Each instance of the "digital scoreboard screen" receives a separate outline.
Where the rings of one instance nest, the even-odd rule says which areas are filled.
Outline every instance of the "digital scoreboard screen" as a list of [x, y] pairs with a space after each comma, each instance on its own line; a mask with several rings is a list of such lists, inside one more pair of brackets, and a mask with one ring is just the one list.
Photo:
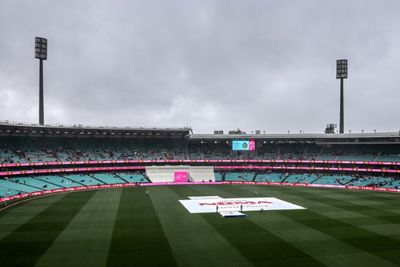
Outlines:
[[232, 150], [237, 151], [255, 151], [255, 141], [253, 140], [246, 141], [240, 140], [235, 140], [237, 141], [232, 141]]

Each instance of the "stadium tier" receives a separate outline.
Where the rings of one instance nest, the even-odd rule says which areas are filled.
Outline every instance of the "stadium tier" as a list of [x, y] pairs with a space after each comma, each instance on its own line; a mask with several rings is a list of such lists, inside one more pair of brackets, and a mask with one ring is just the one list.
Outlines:
[[41, 176], [22, 177], [6, 179], [0, 179], [0, 198], [5, 197], [27, 193], [70, 188], [81, 187], [85, 187], [117, 184], [140, 183], [147, 183], [148, 181], [145, 176], [145, 175], [137, 173], [97, 173], [95, 174], [63, 175]]
[[[355, 161], [383, 161], [400, 162], [400, 150], [387, 149], [387, 145], [372, 145], [368, 151], [361, 145], [339, 145], [334, 149], [327, 150], [324, 146], [313, 144], [294, 145], [277, 143], [273, 145], [260, 143], [255, 151], [231, 151], [231, 143], [205, 143], [201, 144], [189, 143], [184, 140], [121, 140], [107, 139], [103, 140], [91, 139], [86, 140], [78, 139], [67, 139], [59, 138], [42, 140], [37, 138], [1, 138], [0, 153], [0, 163], [17, 163], [36, 162], [108, 160], [164, 160], [174, 159], [179, 160], [192, 159], [190, 160], [225, 159], [287, 159], [320, 160]], [[356, 154], [353, 150], [358, 148], [362, 150]]]
[[[58, 189], [65, 189], [73, 187], [84, 187], [121, 184], [138, 184], [148, 183], [149, 181], [145, 174], [135, 173], [96, 173], [94, 174], [64, 175], [42, 176], [23, 177], [8, 179], [0, 179], [0, 198], [21, 194], [37, 192]], [[290, 184], [302, 184], [325, 185], [367, 187], [400, 189], [400, 179], [396, 178], [380, 177], [359, 177], [344, 175], [320, 175], [305, 173], [301, 174], [271, 173], [257, 174], [253, 172], [229, 172], [223, 173], [219, 172], [215, 172], [215, 182], [260, 182]]]
[[[191, 134], [191, 129], [161, 129], [86, 127], [80, 126], [71, 127], [63, 126], [42, 126], [6, 123], [0, 123], [0, 163], [54, 162], [73, 161], [118, 160], [204, 160], [211, 159], [215, 160], [232, 159], [268, 159], [272, 160], [285, 159], [315, 160], [358, 161], [379, 161], [400, 162], [400, 135], [396, 133], [352, 134], [287, 134], [283, 135], [265, 134]], [[255, 149], [232, 149], [235, 142], [242, 145], [251, 141]]]
[[[0, 126], [0, 196], [6, 196], [61, 189], [158, 182], [190, 181], [195, 182], [244, 182], [333, 185], [390, 188], [397, 189], [399, 185], [400, 163], [400, 136], [396, 133], [356, 134], [288, 134], [284, 135], [248, 134], [192, 134], [190, 129], [183, 128], [179, 129], [109, 128], [104, 127], [62, 126], [43, 126], [3, 123]], [[173, 175], [175, 171], [181, 174], [186, 172], [188, 177], [183, 179]], [[168, 173], [162, 165], [171, 166]], [[146, 174], [151, 170], [151, 180]], [[154, 172], [161, 173], [155, 177]]]
[[[39, 176], [14, 178], [10, 179], [0, 179], [0, 197], [2, 197], [48, 190], [76, 187], [85, 187], [116, 184], [141, 183], [147, 183], [149, 180], [144, 173], [117, 173], [100, 173], [90, 174], [68, 175]], [[400, 184], [400, 179], [393, 177], [374, 177], [360, 176], [338, 175], [326, 175], [305, 173], [301, 174], [275, 173], [234, 172], [215, 172], [215, 182], [263, 182], [293, 184], [304, 184], [350, 186], [382, 188], [389, 188], [398, 189]]]

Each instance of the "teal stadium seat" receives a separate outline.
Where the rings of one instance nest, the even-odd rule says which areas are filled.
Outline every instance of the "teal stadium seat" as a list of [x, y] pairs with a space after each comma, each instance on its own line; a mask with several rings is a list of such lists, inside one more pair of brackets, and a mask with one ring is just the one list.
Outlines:
[[272, 173], [268, 174], [257, 174], [255, 180], [257, 182], [282, 182], [283, 178], [283, 174], [279, 173]]
[[340, 185], [344, 185], [348, 183], [354, 179], [353, 177], [349, 176], [343, 176], [337, 175], [339, 176], [331, 175], [326, 175], [320, 177], [312, 183], [317, 184], [323, 184]]
[[385, 161], [396, 162], [400, 162], [400, 155], [381, 155], [376, 158], [376, 161]]
[[392, 181], [392, 179], [391, 178], [377, 177], [366, 177], [364, 178], [359, 178], [350, 183], [349, 184], [349, 185], [360, 186], [382, 186]]
[[18, 183], [23, 184], [37, 188], [43, 190], [49, 190], [63, 188], [60, 186], [58, 186], [54, 184], [47, 182], [31, 177], [18, 177], [20, 178], [15, 178], [9, 179], [12, 181]]
[[284, 182], [295, 183], [310, 183], [314, 182], [317, 178], [317, 176], [313, 174], [291, 174], [293, 175], [289, 175], [284, 181]]
[[217, 172], [214, 173], [215, 181], [217, 182], [221, 182], [222, 180], [222, 174]]
[[0, 187], [7, 189], [9, 189], [23, 193], [29, 193], [34, 192], [42, 190], [41, 189], [34, 187], [18, 183], [11, 180], [1, 179], [0, 180]]
[[387, 188], [391, 188], [400, 189], [400, 180], [396, 180], [392, 179], [392, 180], [388, 182], [388, 183], [383, 186], [383, 187]]
[[62, 175], [64, 178], [72, 181], [78, 184], [80, 184], [80, 186], [84, 185], [85, 186], [98, 185], [105, 184], [105, 183], [92, 177], [91, 175], [85, 174], [81, 175], [78, 174], [74, 175]]
[[118, 177], [113, 174], [105, 173], [97, 173], [95, 174], [90, 175], [100, 181], [101, 181], [106, 184], [119, 184], [126, 183], [125, 181]]
[[117, 176], [126, 181], [129, 183], [144, 183], [148, 182], [148, 181], [143, 174], [137, 173], [118, 173]]
[[66, 178], [56, 175], [52, 175], [54, 176], [38, 176], [34, 178], [40, 180], [65, 188], [76, 187], [82, 186], [82, 184]]
[[253, 180], [255, 175], [254, 173], [244, 172], [232, 172], [230, 173], [226, 173], [225, 176], [225, 181], [251, 181]]
[[0, 182], [0, 197], [6, 197], [16, 195], [20, 193], [24, 193], [23, 192], [16, 190], [8, 188], [2, 187], [1, 184], [1, 180]]

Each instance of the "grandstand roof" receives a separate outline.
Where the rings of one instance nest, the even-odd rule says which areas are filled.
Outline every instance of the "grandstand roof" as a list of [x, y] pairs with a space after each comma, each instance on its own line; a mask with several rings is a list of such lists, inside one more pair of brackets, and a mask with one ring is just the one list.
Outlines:
[[93, 137], [116, 138], [183, 138], [190, 134], [192, 130], [189, 128], [184, 127], [180, 128], [155, 128], [133, 127], [120, 127], [98, 126], [88, 126], [79, 124], [77, 125], [63, 125], [59, 124], [55, 125], [41, 125], [30, 123], [13, 122], [5, 121], [0, 121], [0, 136], [20, 136], [43, 137]]
[[400, 144], [400, 132], [355, 133], [335, 134], [320, 134], [316, 133], [286, 134], [192, 134], [192, 129], [187, 127], [167, 128], [123, 127], [97, 126], [77, 125], [49, 125], [49, 124], [42, 126], [37, 124], [5, 121], [0, 121], [0, 136], [19, 136], [42, 137], [87, 137], [98, 138], [187, 138], [191, 141], [215, 141], [244, 140], [249, 139], [262, 140], [267, 142], [300, 143], [339, 144]]
[[300, 134], [193, 134], [189, 136], [189, 139], [194, 141], [199, 140], [208, 140], [212, 141], [225, 140], [232, 140], [236, 139], [240, 140], [249, 139], [262, 140], [274, 142], [308, 142], [326, 144], [347, 144], [351, 143], [358, 144], [375, 144], [388, 143], [392, 144], [396, 143], [400, 143], [400, 132], [394, 132], [380, 133], [357, 133], [335, 134], [308, 134], [304, 133]]

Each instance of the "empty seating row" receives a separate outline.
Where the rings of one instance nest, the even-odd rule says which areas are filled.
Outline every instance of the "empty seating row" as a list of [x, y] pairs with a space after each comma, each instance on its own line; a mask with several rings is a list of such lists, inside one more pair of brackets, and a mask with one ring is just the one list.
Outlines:
[[272, 173], [268, 174], [257, 174], [255, 178], [255, 181], [258, 182], [282, 182], [284, 175], [280, 173]]
[[252, 181], [254, 178], [255, 174], [250, 172], [231, 172], [225, 174], [225, 181]]
[[344, 185], [348, 183], [354, 179], [352, 176], [333, 175], [332, 175], [323, 175], [325, 176], [320, 176], [317, 180], [312, 183], [317, 184], [325, 184], [340, 185]]
[[115, 174], [103, 173], [95, 173], [97, 174], [92, 174], [91, 176], [96, 179], [106, 184], [114, 184], [121, 183], [125, 183], [127, 182], [121, 179], [121, 178], [114, 175]]
[[[126, 173], [101, 173], [62, 175], [23, 177], [4, 179], [0, 179], [0, 197], [16, 195], [23, 193], [28, 193], [45, 190], [74, 187], [98, 185], [111, 184], [140, 183], [150, 182], [145, 174], [137, 172]], [[358, 177], [346, 175], [328, 175], [306, 174], [265, 173], [257, 174], [253, 172], [226, 172], [228, 173], [215, 172], [215, 179], [217, 182], [222, 181], [229, 181], [244, 182], [248, 181], [263, 182], [277, 182], [300, 183], [330, 185], [341, 185], [368, 186], [400, 189], [400, 179], [396, 178], [382, 177]]]
[[288, 175], [284, 181], [284, 182], [295, 183], [312, 183], [316, 180], [318, 179], [317, 175], [311, 174], [291, 174], [293, 175]]
[[117, 176], [123, 180], [124, 180], [129, 183], [135, 183], [144, 182], [148, 182], [148, 181], [143, 174], [137, 173], [119, 173], [115, 175]]
[[19, 177], [17, 178], [11, 178], [10, 180], [16, 183], [18, 183], [34, 187], [40, 189], [46, 190], [57, 189], [62, 188], [62, 186], [57, 185], [32, 177]]

